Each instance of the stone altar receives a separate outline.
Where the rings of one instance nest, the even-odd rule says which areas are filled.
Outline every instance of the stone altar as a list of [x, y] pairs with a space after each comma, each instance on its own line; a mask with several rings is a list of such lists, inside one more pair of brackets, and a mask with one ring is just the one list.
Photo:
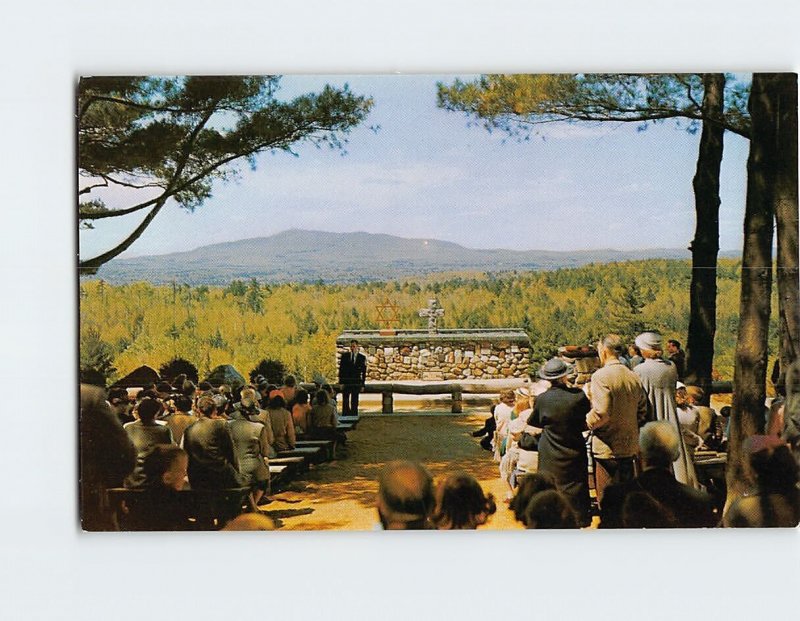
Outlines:
[[427, 330], [397, 330], [391, 335], [381, 335], [378, 330], [355, 330], [342, 332], [337, 338], [337, 369], [341, 354], [347, 352], [352, 339], [356, 339], [367, 357], [367, 381], [418, 380], [434, 381], [478, 379], [503, 379], [520, 377], [529, 375], [531, 343], [524, 330], [516, 328], [499, 328], [495, 329], [439, 329], [433, 333]]

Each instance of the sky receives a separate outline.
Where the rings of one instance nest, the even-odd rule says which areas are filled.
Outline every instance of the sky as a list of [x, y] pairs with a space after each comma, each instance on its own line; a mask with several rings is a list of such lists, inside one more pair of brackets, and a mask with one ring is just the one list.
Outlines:
[[[169, 202], [142, 235], [121, 258], [189, 250], [208, 244], [271, 235], [290, 228], [345, 232], [386, 233], [403, 237], [440, 239], [475, 248], [496, 248], [562, 250], [609, 248], [631, 249], [688, 247], [695, 227], [692, 185], [700, 134], [690, 134], [671, 122], [643, 127], [632, 123], [559, 123], [542, 126], [526, 143], [469, 123], [465, 115], [436, 108], [436, 82], [452, 83], [454, 75], [283, 76], [279, 96], [287, 98], [318, 90], [325, 84], [348, 84], [354, 93], [372, 96], [375, 105], [365, 123], [351, 131], [346, 155], [306, 144], [297, 146], [298, 157], [283, 153], [260, 155], [255, 171], [244, 165], [237, 181], [215, 183], [213, 196], [191, 214]], [[747, 140], [727, 132], [721, 174], [720, 247], [730, 251], [741, 247], [746, 181]], [[96, 221], [96, 229], [79, 233], [81, 257], [86, 259], [117, 244], [140, 222], [141, 214]], [[109, 207], [118, 208], [139, 202], [122, 189], [104, 194]]]

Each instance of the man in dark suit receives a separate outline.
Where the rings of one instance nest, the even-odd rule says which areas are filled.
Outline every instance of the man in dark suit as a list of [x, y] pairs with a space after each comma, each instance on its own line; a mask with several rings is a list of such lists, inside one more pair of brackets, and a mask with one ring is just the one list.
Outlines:
[[359, 347], [358, 341], [352, 339], [349, 352], [342, 354], [339, 365], [339, 383], [342, 389], [343, 399], [342, 416], [358, 416], [359, 394], [365, 385], [366, 377], [366, 356], [358, 351]]
[[[601, 528], [620, 528], [629, 526], [626, 522], [626, 514], [637, 511], [634, 504], [639, 504], [642, 496], [649, 497], [654, 501], [651, 515], [637, 515], [634, 522], [637, 526], [694, 528], [711, 527], [716, 525], [711, 496], [677, 481], [669, 468], [679, 453], [679, 442], [678, 433], [673, 424], [667, 421], [650, 422], [641, 429], [639, 441], [644, 471], [633, 480], [624, 483], [614, 484], [606, 488], [601, 508]], [[632, 503], [627, 503], [630, 497]]]

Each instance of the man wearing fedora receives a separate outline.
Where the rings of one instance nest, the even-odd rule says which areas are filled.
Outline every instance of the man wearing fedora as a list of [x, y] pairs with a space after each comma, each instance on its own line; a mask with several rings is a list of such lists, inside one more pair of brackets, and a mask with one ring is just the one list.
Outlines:
[[551, 382], [551, 387], [536, 399], [528, 424], [543, 429], [538, 445], [539, 455], [538, 470], [553, 475], [560, 490], [568, 496], [580, 524], [584, 527], [591, 522], [588, 478], [588, 458], [582, 433], [587, 429], [586, 417], [592, 407], [583, 390], [567, 385], [567, 377], [574, 372], [574, 367], [555, 357], [545, 363], [539, 371], [540, 377]]
[[590, 386], [592, 409], [587, 416], [587, 424], [592, 433], [592, 450], [596, 465], [596, 487], [598, 502], [602, 503], [604, 489], [609, 483], [627, 481], [635, 477], [634, 464], [639, 449], [638, 444], [639, 427], [645, 423], [647, 408], [647, 400], [641, 381], [636, 373], [627, 368], [620, 360], [620, 356], [625, 353], [625, 343], [619, 335], [609, 334], [598, 343], [598, 351], [602, 367], [592, 375]]
[[680, 429], [675, 398], [678, 377], [676, 365], [663, 357], [662, 335], [652, 330], [636, 336], [635, 343], [645, 360], [634, 368], [634, 372], [639, 376], [647, 397], [647, 421], [666, 420], [673, 424], [679, 436], [680, 451], [679, 456], [673, 464], [674, 477], [680, 482], [696, 488], [700, 488], [695, 472], [694, 465], [687, 452]]

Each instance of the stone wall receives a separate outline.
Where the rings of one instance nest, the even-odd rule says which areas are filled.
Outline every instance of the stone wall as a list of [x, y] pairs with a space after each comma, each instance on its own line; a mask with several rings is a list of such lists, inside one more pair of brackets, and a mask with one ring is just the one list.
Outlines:
[[351, 331], [341, 334], [337, 339], [337, 366], [342, 353], [347, 352], [351, 339], [358, 340], [362, 351], [367, 357], [367, 381], [415, 380], [501, 379], [528, 375], [530, 356], [530, 340], [524, 331], [515, 329], [498, 329], [494, 330], [441, 330], [433, 334], [423, 330], [399, 330], [392, 336], [381, 335], [376, 331]]

